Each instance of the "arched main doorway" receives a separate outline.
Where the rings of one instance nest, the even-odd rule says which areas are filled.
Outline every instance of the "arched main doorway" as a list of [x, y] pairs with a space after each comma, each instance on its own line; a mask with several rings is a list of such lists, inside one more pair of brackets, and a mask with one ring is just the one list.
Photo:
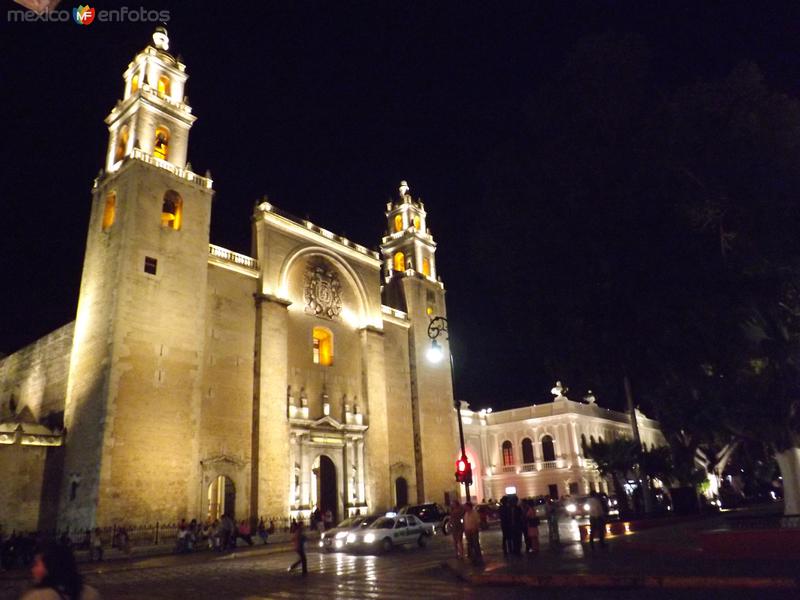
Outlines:
[[403, 477], [398, 477], [395, 481], [396, 503], [396, 508], [401, 508], [408, 505], [408, 487], [407, 480]]
[[231, 479], [221, 474], [213, 480], [208, 489], [208, 517], [213, 520], [219, 519], [223, 515], [227, 513], [232, 519], [235, 519], [235, 503], [236, 495], [234, 483]]
[[322, 514], [329, 510], [332, 514], [334, 523], [338, 523], [339, 519], [338, 510], [338, 488], [337, 483], [336, 468], [332, 460], [327, 455], [320, 455], [315, 461], [313, 472], [316, 477], [316, 490], [317, 506]]

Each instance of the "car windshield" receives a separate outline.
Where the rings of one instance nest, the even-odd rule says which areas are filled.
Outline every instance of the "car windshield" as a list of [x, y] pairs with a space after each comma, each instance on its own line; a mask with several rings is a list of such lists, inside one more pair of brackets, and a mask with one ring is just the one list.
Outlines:
[[337, 528], [349, 528], [354, 526], [358, 524], [358, 519], [354, 518], [349, 518], [344, 520], [337, 525]]
[[357, 524], [358, 527], [366, 527], [372, 524], [378, 517], [376, 516], [369, 516], [367, 517], [360, 517], [360, 521]]
[[383, 517], [377, 520], [369, 527], [376, 529], [389, 529], [393, 528], [395, 522], [394, 518]]

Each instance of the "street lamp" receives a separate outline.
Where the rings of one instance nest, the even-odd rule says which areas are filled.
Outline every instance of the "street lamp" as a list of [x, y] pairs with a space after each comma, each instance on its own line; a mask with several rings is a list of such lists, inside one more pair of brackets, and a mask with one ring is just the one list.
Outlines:
[[440, 344], [433, 338], [431, 345], [426, 354], [427, 358], [430, 362], [434, 364], [438, 364], [442, 360], [443, 356], [443, 350]]
[[[431, 341], [431, 345], [426, 354], [427, 359], [434, 364], [438, 364], [442, 359], [444, 354], [442, 346], [438, 343], [437, 339], [441, 334], [445, 334], [445, 339], [449, 341], [449, 332], [448, 321], [445, 317], [439, 316], [432, 316], [427, 331], [428, 336]], [[466, 454], [462, 420], [460, 408], [460, 404], [456, 397], [455, 390], [455, 378], [454, 363], [452, 351], [449, 354], [454, 403], [457, 415], [461, 452], [459, 464], [463, 461], [464, 466], [469, 465]], [[471, 501], [469, 479], [463, 479], [467, 501]], [[471, 476], [471, 466], [469, 470]]]

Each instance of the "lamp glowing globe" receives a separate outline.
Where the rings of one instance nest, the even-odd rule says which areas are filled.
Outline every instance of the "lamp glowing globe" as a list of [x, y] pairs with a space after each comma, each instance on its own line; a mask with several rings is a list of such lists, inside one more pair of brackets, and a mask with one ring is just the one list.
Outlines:
[[441, 346], [433, 339], [431, 346], [427, 351], [426, 356], [428, 361], [435, 364], [441, 362], [444, 354]]

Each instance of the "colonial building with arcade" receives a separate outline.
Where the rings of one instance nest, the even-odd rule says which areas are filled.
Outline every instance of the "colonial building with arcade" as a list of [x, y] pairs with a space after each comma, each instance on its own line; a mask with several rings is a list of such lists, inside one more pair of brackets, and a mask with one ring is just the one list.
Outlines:
[[209, 243], [214, 186], [210, 174], [196, 175], [188, 161], [190, 131], [196, 118], [186, 100], [187, 68], [170, 50], [167, 32], [160, 27], [124, 71], [120, 98], [106, 119], [109, 134], [106, 161], [91, 190], [91, 210], [76, 318], [71, 323], [0, 361], [0, 476], [4, 482], [1, 501], [5, 529], [70, 528], [215, 517], [227, 511], [237, 518], [304, 516], [317, 505], [338, 517], [421, 501], [443, 502], [456, 488], [452, 468], [458, 453], [451, 375], [448, 364], [424, 361], [430, 315], [446, 315], [445, 289], [436, 267], [436, 245], [428, 227], [426, 208], [404, 181], [385, 207], [387, 230], [378, 252], [283, 211], [265, 200], [255, 203], [252, 218], [252, 251], [247, 256]]

